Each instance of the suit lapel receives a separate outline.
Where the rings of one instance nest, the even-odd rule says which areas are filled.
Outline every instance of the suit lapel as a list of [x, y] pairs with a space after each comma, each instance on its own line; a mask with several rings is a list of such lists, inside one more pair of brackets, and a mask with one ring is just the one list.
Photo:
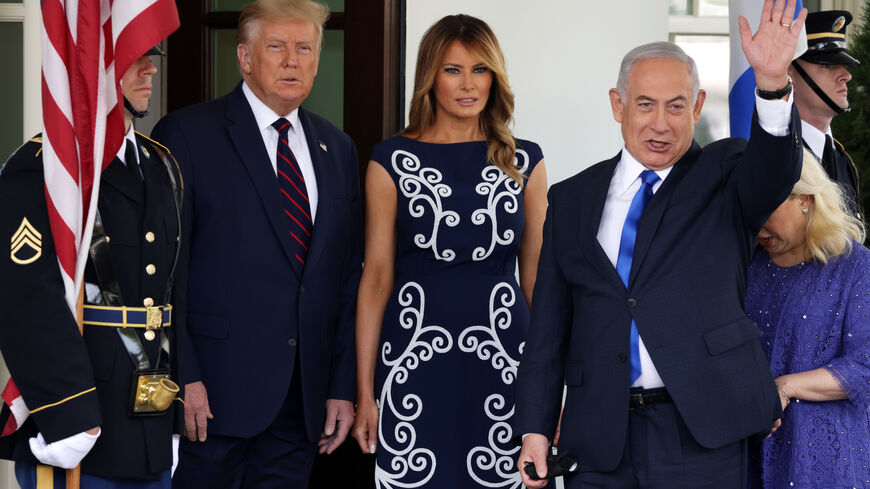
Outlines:
[[[101, 174], [101, 185], [105, 184], [115, 188], [122, 194], [140, 205], [144, 205], [145, 199], [145, 191], [143, 183], [130, 172], [120, 160], [116, 156]], [[140, 159], [143, 157], [140, 151]]]
[[661, 186], [652, 197], [644, 210], [639, 222], [636, 241], [629, 280], [629, 284], [633, 283], [636, 275], [644, 260], [667, 207], [668, 203], [676, 188], [691, 166], [697, 159], [701, 151], [700, 147], [694, 140], [692, 145], [686, 153], [675, 165]]
[[282, 205], [279, 196], [280, 190], [253, 113], [245, 97], [240, 83], [228, 98], [227, 115], [228, 122], [227, 132], [238, 154], [242, 164], [248, 173], [263, 204], [265, 211], [286, 255], [288, 260], [294, 260], [286, 220], [281, 213]]
[[623, 288], [624, 284], [600, 244], [597, 238], [598, 231], [610, 183], [621, 153], [615, 157], [596, 167], [594, 171], [592, 187], [588, 194], [578, 193], [577, 198], [583, 200], [577, 204], [577, 209], [587, 209], [580, 213], [580, 224], [579, 228], [581, 235], [582, 249], [586, 252], [591, 262], [598, 270], [601, 276], [605, 278], [616, 288]]
[[300, 108], [299, 113], [314, 171], [318, 194], [317, 210], [307, 258], [302, 277], [306, 275], [305, 270], [312, 270], [322, 254], [335, 213], [330, 208], [335, 193], [331, 188], [341, 181], [336, 174], [328, 169], [334, 163], [328, 152], [328, 147], [323, 146], [316, 128], [309, 114], [305, 110]]

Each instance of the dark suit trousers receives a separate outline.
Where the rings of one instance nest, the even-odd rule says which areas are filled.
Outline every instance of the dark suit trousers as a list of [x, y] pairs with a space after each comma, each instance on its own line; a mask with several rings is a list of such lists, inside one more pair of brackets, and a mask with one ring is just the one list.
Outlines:
[[[282, 407], [273, 423], [263, 432], [251, 438], [239, 438], [209, 434], [205, 442], [191, 442], [183, 436], [181, 441], [179, 466], [172, 481], [173, 489], [308, 489], [308, 481], [317, 446], [308, 440], [304, 421], [299, 367], [297, 361], [289, 391]], [[237, 415], [237, 413], [224, 413], [223, 415]]]
[[707, 449], [698, 444], [691, 435], [673, 403], [663, 403], [646, 406], [630, 411], [628, 437], [620, 463], [613, 472], [583, 472], [565, 478], [565, 488], [573, 489], [740, 489], [745, 487], [747, 476], [747, 455], [746, 440], [741, 440], [718, 449]]

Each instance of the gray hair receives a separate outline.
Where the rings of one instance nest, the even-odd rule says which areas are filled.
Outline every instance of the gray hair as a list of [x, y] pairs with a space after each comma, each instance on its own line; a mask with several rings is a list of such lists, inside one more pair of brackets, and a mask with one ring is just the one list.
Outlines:
[[653, 42], [636, 47], [625, 55], [622, 61], [617, 81], [617, 88], [620, 98], [625, 102], [627, 98], [629, 74], [635, 63], [641, 60], [655, 58], [667, 58], [676, 60], [684, 63], [687, 67], [692, 80], [693, 98], [692, 104], [694, 104], [700, 89], [700, 82], [697, 67], [694, 61], [684, 50], [674, 43], [668, 42]]

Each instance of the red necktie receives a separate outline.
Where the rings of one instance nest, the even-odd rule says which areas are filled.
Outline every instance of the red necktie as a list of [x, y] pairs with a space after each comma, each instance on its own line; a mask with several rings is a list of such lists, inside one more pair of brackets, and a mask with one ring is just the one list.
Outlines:
[[298, 163], [290, 148], [288, 141], [288, 133], [292, 123], [281, 117], [271, 125], [277, 130], [279, 138], [276, 161], [277, 165], [277, 176], [280, 189], [282, 206], [287, 219], [288, 228], [291, 236], [291, 242], [295, 256], [294, 266], [301, 276], [307, 254], [313, 225], [306, 185]]

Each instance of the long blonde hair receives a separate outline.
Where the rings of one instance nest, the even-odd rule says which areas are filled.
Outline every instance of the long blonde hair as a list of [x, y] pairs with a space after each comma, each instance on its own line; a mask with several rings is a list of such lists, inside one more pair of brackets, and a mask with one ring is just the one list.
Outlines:
[[445, 16], [428, 29], [421, 40], [416, 66], [414, 91], [410, 105], [409, 124], [402, 134], [419, 136], [436, 121], [436, 105], [434, 87], [436, 75], [447, 47], [454, 41], [459, 41], [466, 49], [480, 57], [483, 63], [493, 76], [488, 101], [479, 118], [479, 126], [487, 141], [487, 160], [521, 185], [523, 176], [514, 164], [516, 148], [516, 142], [509, 128], [514, 107], [514, 96], [508, 82], [503, 54], [494, 33], [484, 21], [468, 15], [459, 14]]
[[824, 264], [834, 257], [851, 252], [853, 240], [863, 243], [866, 233], [864, 223], [853, 216], [846, 201], [844, 193], [838, 184], [830, 180], [815, 156], [805, 148], [800, 180], [794, 186], [790, 198], [800, 195], [809, 195], [806, 241], [809, 250], [814, 258]]

